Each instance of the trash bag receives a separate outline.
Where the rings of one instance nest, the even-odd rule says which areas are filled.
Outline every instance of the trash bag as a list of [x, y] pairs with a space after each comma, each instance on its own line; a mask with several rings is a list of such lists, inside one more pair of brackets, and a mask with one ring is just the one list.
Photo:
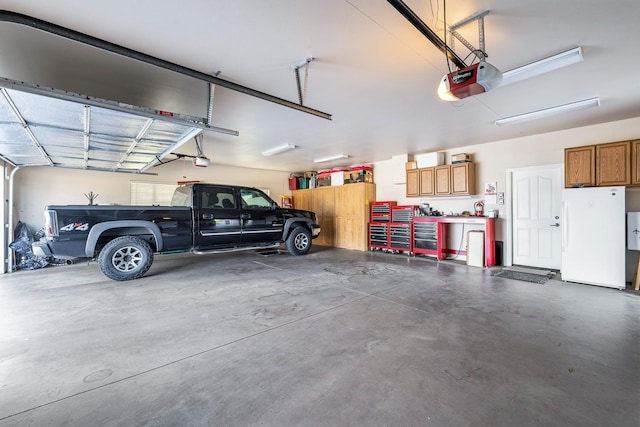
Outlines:
[[14, 236], [15, 240], [8, 245], [10, 249], [14, 250], [16, 257], [16, 269], [33, 270], [44, 267], [49, 264], [45, 258], [36, 256], [33, 252], [31, 246], [34, 241], [34, 237], [27, 225], [19, 221], [14, 231]]

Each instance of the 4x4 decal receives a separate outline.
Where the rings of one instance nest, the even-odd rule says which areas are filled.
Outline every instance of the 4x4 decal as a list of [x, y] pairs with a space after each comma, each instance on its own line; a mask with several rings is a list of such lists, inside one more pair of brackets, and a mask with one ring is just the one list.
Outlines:
[[61, 228], [60, 230], [63, 231], [86, 231], [90, 228], [88, 223], [71, 223], [66, 226]]

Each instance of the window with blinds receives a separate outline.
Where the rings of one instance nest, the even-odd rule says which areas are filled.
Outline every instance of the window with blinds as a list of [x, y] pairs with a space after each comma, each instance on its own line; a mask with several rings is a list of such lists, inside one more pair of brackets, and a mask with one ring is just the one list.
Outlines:
[[150, 182], [131, 181], [130, 194], [131, 205], [151, 205], [170, 206], [173, 194], [178, 185], [174, 184], [169, 184]]

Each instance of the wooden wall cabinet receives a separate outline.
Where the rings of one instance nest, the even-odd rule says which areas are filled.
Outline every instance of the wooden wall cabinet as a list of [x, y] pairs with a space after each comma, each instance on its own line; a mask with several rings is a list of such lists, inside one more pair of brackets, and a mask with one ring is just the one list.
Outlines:
[[322, 228], [320, 236], [314, 240], [315, 244], [365, 251], [368, 250], [368, 224], [370, 220], [370, 202], [375, 201], [376, 193], [375, 184], [369, 183], [356, 183], [339, 186], [323, 187], [318, 188], [292, 191], [294, 208], [307, 209], [315, 212], [319, 223]]
[[603, 186], [631, 185], [631, 141], [624, 142], [620, 142], [596, 145], [596, 163], [595, 167], [596, 177], [596, 185]]
[[469, 162], [450, 165], [442, 165], [417, 169], [407, 170], [407, 182], [406, 193], [407, 197], [427, 196], [427, 197], [451, 195], [472, 195], [476, 194], [476, 176], [475, 163]]
[[617, 186], [640, 185], [640, 140], [633, 140], [569, 148], [565, 148], [565, 188], [581, 186], [587, 187], [596, 186]]
[[576, 186], [596, 186], [595, 173], [595, 145], [570, 148], [565, 149], [565, 188], [570, 188]]
[[406, 197], [416, 197], [420, 195], [420, 178], [419, 174], [420, 170], [418, 169], [411, 169], [406, 171]]

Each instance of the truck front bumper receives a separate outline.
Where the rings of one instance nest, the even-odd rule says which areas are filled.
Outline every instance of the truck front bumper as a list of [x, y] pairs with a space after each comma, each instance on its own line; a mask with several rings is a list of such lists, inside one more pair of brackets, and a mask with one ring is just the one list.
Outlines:
[[319, 226], [314, 226], [312, 230], [312, 238], [314, 238], [318, 237], [321, 231], [321, 227]]

